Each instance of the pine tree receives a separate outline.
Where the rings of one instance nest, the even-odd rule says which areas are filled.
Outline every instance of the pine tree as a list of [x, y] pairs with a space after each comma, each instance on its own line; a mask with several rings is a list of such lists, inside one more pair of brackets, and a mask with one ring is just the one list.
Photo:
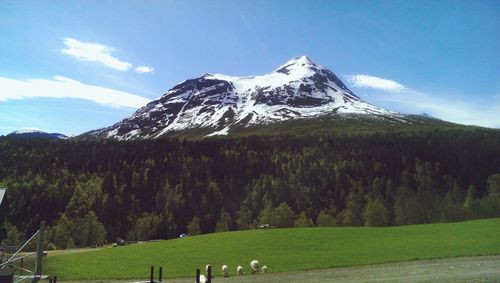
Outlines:
[[275, 221], [274, 226], [285, 228], [294, 227], [295, 215], [294, 211], [284, 202], [282, 202], [274, 211], [275, 216], [274, 217]]
[[260, 212], [259, 217], [259, 224], [264, 224], [275, 225], [276, 221], [274, 210], [270, 202], [267, 202], [262, 211]]
[[250, 211], [245, 208], [247, 207], [243, 206], [242, 206], [238, 212], [238, 217], [236, 221], [238, 231], [239, 230], [245, 230], [249, 229], [251, 221]]
[[362, 210], [361, 196], [354, 187], [349, 194], [346, 203], [346, 207], [342, 213], [342, 219], [343, 225], [348, 226], [361, 226], [362, 224], [361, 210]]
[[477, 191], [475, 186], [471, 185], [468, 189], [466, 193], [466, 197], [464, 203], [464, 207], [466, 210], [466, 211], [470, 218], [471, 218], [475, 217], [472, 215], [476, 212], [475, 205], [475, 198], [476, 200]]
[[301, 212], [297, 219], [295, 221], [295, 227], [313, 227], [314, 225], [314, 224], [311, 218], [308, 218], [306, 213], [304, 211], [302, 212]]
[[222, 208], [220, 215], [219, 221], [218, 221], [216, 226], [215, 231], [220, 232], [227, 231], [231, 230], [232, 224], [232, 220], [230, 214], [228, 213], [223, 209]]
[[338, 226], [338, 224], [334, 217], [326, 210], [321, 210], [318, 215], [316, 221], [316, 225], [319, 227], [325, 227]]
[[389, 210], [385, 207], [384, 202], [379, 196], [374, 200], [369, 199], [364, 210], [363, 214], [364, 226], [389, 226]]
[[189, 235], [197, 235], [201, 234], [200, 222], [200, 218], [198, 216], [194, 216], [191, 221], [187, 227], [187, 230]]
[[398, 191], [395, 199], [394, 208], [394, 221], [396, 225], [406, 225], [413, 224], [417, 223], [415, 212], [418, 208], [416, 206], [415, 198], [415, 194], [412, 190], [405, 186], [401, 186]]

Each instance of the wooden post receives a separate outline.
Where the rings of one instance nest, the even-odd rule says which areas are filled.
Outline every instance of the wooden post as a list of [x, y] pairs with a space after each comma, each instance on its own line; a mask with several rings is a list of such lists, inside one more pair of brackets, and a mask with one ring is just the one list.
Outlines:
[[154, 281], [154, 266], [151, 266], [150, 273], [150, 283], [153, 283]]
[[198, 283], [200, 283], [200, 269], [196, 269], [196, 278], [195, 282]]
[[207, 283], [211, 283], [212, 274], [212, 270], [211, 265], [208, 265], [207, 274]]
[[162, 282], [162, 268], [160, 265], [159, 270], [159, 282]]
[[44, 249], [44, 234], [46, 223], [45, 221], [41, 221], [38, 239], [37, 256], [35, 270], [34, 276], [32, 282], [35, 283], [40, 280], [42, 273], [42, 264]]
[[54, 274], [53, 281], [53, 283], [57, 283], [57, 278]]

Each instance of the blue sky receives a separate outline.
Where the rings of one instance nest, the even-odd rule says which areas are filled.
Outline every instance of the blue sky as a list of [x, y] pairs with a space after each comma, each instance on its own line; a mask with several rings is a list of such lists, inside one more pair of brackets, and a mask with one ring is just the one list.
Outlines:
[[406, 113], [426, 113], [442, 119], [465, 124], [500, 127], [500, 1], [201, 1], [4, 1], [0, 1], [0, 135], [25, 127], [73, 135], [112, 124], [132, 114], [138, 107], [160, 96], [178, 82], [207, 73], [220, 73], [237, 76], [266, 74], [293, 57], [306, 55], [335, 72], [352, 90], [366, 101], [385, 108]]

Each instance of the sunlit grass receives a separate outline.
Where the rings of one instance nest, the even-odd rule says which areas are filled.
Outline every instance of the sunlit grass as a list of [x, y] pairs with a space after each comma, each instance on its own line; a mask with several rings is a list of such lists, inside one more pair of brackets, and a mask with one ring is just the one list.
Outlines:
[[196, 268], [202, 268], [209, 263], [213, 265], [215, 276], [220, 276], [220, 265], [227, 264], [230, 268], [231, 273], [235, 275], [236, 265], [242, 265], [249, 272], [249, 263], [253, 258], [268, 266], [270, 272], [280, 272], [344, 266], [374, 264], [376, 263], [462, 256], [500, 254], [500, 219], [487, 219], [455, 223], [418, 225], [382, 228], [345, 227], [254, 230], [211, 234], [172, 240], [153, 242], [98, 250], [81, 253], [50, 255], [45, 262], [44, 274], [56, 274], [60, 280], [79, 279], [111, 279], [148, 278], [150, 265], [163, 266], [165, 277], [183, 277], [194, 276]]

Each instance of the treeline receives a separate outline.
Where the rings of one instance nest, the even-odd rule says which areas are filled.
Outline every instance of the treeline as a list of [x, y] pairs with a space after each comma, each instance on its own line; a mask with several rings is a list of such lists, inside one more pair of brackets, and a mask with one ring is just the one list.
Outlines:
[[36, 231], [41, 220], [47, 220], [49, 227], [48, 241], [57, 248], [64, 248], [100, 245], [117, 237], [133, 240], [174, 238], [183, 233], [194, 234], [241, 229], [251, 229], [263, 224], [280, 227], [309, 226], [382, 226], [454, 221], [476, 218], [500, 216], [500, 133], [492, 130], [438, 130], [412, 133], [376, 133], [352, 136], [346, 135], [303, 137], [257, 137], [209, 139], [192, 141], [170, 139], [125, 142], [109, 141], [76, 141], [25, 140], [0, 138], [0, 187], [7, 187], [8, 214], [3, 216], [1, 237], [11, 244]]

